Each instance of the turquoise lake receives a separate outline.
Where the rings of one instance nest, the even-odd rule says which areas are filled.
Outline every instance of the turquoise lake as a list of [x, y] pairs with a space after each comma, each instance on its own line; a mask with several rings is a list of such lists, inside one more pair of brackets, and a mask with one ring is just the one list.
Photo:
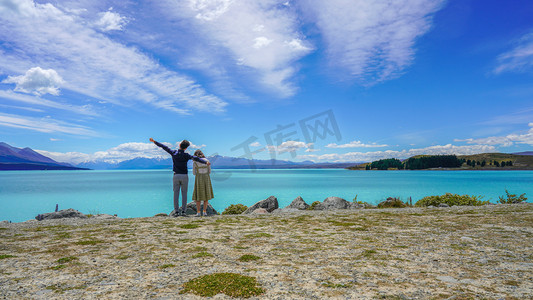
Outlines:
[[[215, 169], [211, 174], [215, 197], [210, 202], [217, 211], [221, 212], [231, 204], [241, 203], [249, 206], [271, 195], [277, 196], [281, 208], [286, 206], [299, 195], [308, 203], [324, 200], [327, 196], [339, 196], [351, 202], [356, 195], [358, 200], [376, 204], [391, 196], [406, 200], [411, 196], [414, 202], [425, 196], [443, 194], [447, 192], [460, 194], [483, 195], [485, 200], [497, 202], [499, 196], [505, 194], [505, 189], [516, 194], [526, 193], [529, 203], [533, 197], [533, 171], [353, 171], [341, 169], [239, 170], [227, 170]], [[169, 213], [172, 209], [172, 172], [168, 170], [122, 170], [118, 171], [0, 171], [0, 220], [19, 222], [33, 219], [37, 214], [53, 211], [58, 203], [60, 209], [73, 208], [85, 213], [97, 213], [116, 214], [122, 218], [152, 216], [160, 212]], [[189, 177], [189, 202], [191, 200], [194, 177], [190, 172]]]

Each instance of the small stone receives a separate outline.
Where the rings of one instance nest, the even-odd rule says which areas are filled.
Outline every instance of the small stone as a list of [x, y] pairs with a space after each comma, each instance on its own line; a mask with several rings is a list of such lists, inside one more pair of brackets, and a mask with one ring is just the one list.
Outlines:
[[441, 203], [437, 206], [440, 207], [449, 207], [449, 205], [445, 203]]
[[254, 214], [266, 214], [269, 212], [264, 208], [259, 208], [255, 210], [251, 213]]

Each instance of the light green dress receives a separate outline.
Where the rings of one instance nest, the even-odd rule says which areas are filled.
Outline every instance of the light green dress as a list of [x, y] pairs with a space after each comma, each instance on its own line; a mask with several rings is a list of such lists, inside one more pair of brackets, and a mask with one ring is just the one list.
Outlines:
[[209, 165], [197, 162], [193, 162], [193, 173], [195, 176], [194, 192], [193, 190], [192, 200], [197, 202], [206, 201], [214, 198], [212, 186], [210, 176], [210, 172], [211, 170]]

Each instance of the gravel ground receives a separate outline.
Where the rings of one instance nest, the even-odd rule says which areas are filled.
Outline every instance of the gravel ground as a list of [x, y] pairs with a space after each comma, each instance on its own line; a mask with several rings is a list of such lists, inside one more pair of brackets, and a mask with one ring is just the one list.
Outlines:
[[[183, 283], [202, 275], [220, 272], [232, 272], [254, 277], [266, 291], [259, 299], [518, 299], [533, 299], [533, 204], [476, 206], [474, 207], [384, 209], [369, 209], [326, 211], [303, 211], [262, 215], [250, 215], [177, 218], [161, 217], [126, 219], [79, 219], [35, 221], [8, 224], [0, 222], [0, 298], [62, 299], [133, 298], [196, 299], [202, 298], [191, 294], [180, 295]], [[259, 260], [244, 263], [237, 259], [246, 253], [260, 256]], [[219, 294], [214, 299], [228, 299], [227, 295]]]

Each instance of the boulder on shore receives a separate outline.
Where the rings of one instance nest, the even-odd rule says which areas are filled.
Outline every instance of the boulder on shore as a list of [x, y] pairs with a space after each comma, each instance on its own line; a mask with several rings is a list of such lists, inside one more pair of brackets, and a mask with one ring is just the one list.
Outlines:
[[314, 207], [314, 210], [322, 210], [341, 209], [349, 209], [356, 208], [356, 204], [348, 201], [339, 197], [328, 197], [322, 202], [318, 204]]
[[259, 208], [255, 210], [250, 214], [266, 214], [269, 212], [264, 208]]
[[310, 205], [305, 202], [301, 196], [299, 196], [293, 200], [285, 209], [291, 209], [306, 210]]
[[39, 221], [44, 220], [54, 219], [73, 218], [80, 218], [84, 219], [88, 218], [86, 215], [74, 209], [70, 208], [69, 209], [57, 211], [57, 212], [46, 213], [44, 214], [40, 214], [35, 217], [35, 219]]
[[[193, 202], [189, 202], [186, 206], [186, 215], [196, 215], [197, 213], [196, 203], [194, 200]], [[210, 203], [209, 202], [206, 211], [209, 215], [218, 215], [218, 212], [212, 207]], [[171, 217], [177, 217], [178, 213], [174, 210], [168, 215]], [[203, 213], [203, 200], [201, 203], [201, 210]]]
[[255, 210], [259, 208], [263, 208], [267, 210], [266, 211], [270, 213], [279, 207], [277, 198], [275, 196], [271, 196], [266, 199], [260, 201], [256, 203], [245, 211], [244, 210], [243, 214], [249, 214], [253, 212]]

